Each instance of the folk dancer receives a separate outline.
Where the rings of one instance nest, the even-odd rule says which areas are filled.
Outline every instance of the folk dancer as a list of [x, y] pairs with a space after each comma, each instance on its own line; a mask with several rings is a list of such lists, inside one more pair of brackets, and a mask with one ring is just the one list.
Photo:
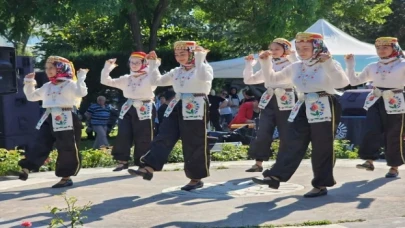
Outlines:
[[[287, 122], [291, 109], [294, 107], [296, 99], [292, 83], [286, 83], [282, 82], [276, 83], [271, 83], [269, 78], [264, 77], [263, 71], [260, 70], [253, 74], [253, 67], [256, 63], [252, 54], [245, 58], [246, 62], [245, 69], [243, 73], [245, 84], [259, 84], [264, 83], [267, 90], [262, 96], [259, 102], [260, 113], [258, 130], [256, 138], [251, 142], [248, 153], [250, 158], [256, 158], [256, 163], [245, 172], [263, 172], [263, 161], [268, 161], [272, 154], [271, 146], [275, 129], [277, 127], [279, 134], [280, 143], [279, 152], [286, 152]], [[291, 43], [287, 40], [283, 38], [277, 38], [268, 46], [272, 53], [273, 69], [276, 72], [280, 71], [292, 63], [297, 61], [295, 54], [296, 53], [291, 51]]]
[[261, 54], [260, 59], [262, 66], [263, 74], [267, 77], [271, 78], [271, 83], [293, 83], [298, 93], [298, 100], [290, 113], [287, 134], [287, 141], [288, 145], [285, 152], [281, 152], [282, 156], [276, 160], [276, 162], [272, 168], [263, 172], [264, 179], [253, 178], [253, 181], [259, 184], [267, 185], [271, 188], [277, 189], [281, 182], [287, 182], [297, 169], [307, 150], [309, 143], [312, 142], [312, 151], [311, 158], [314, 177], [312, 181], [313, 189], [304, 195], [304, 197], [317, 197], [327, 194], [327, 188], [335, 185], [335, 180], [333, 174], [333, 169], [335, 162], [334, 145], [334, 139], [336, 130], [336, 126], [339, 122], [341, 113], [341, 107], [334, 95], [339, 93], [334, 89], [345, 87], [350, 83], [340, 64], [332, 59], [325, 44], [324, 44], [322, 35], [314, 33], [298, 33], [296, 36], [296, 49], [301, 60], [290, 65], [278, 72], [273, 71], [270, 51]]
[[391, 167], [385, 177], [392, 178], [399, 176], [398, 167], [405, 163], [404, 154], [405, 152], [403, 147], [404, 141], [403, 133], [404, 129], [405, 99], [404, 101], [405, 69], [405, 64], [404, 55], [400, 46], [399, 46], [397, 38], [391, 37], [382, 37], [375, 40], [375, 46], [379, 58], [378, 62], [372, 63], [366, 66], [360, 74], [356, 76], [354, 68], [355, 66], [354, 54], [346, 55], [347, 74], [349, 75], [350, 84], [354, 86], [360, 84], [372, 81], [374, 87], [372, 92], [367, 96], [364, 107], [367, 111], [366, 124], [366, 132], [359, 149], [360, 158], [366, 160], [365, 163], [357, 165], [356, 168], [374, 171], [373, 161], [379, 159], [378, 152], [381, 144], [380, 135], [385, 132], [386, 143], [385, 154], [387, 165]]
[[128, 65], [130, 69], [130, 73], [115, 79], [111, 79], [110, 73], [116, 66], [116, 59], [111, 59], [106, 61], [104, 68], [101, 73], [101, 83], [105, 85], [117, 88], [122, 90], [124, 96], [128, 99], [121, 108], [118, 127], [118, 134], [112, 150], [113, 158], [118, 161], [118, 166], [112, 171], [120, 171], [124, 169], [128, 169], [132, 145], [135, 145], [134, 150], [134, 165], [141, 167], [140, 159], [149, 149], [154, 136], [154, 120], [156, 116], [155, 106], [153, 102], [155, 86], [151, 85], [151, 78], [145, 57], [147, 53], [141, 52], [133, 52], [128, 59]]
[[24, 92], [28, 100], [33, 102], [42, 100], [42, 106], [47, 109], [39, 121], [36, 127], [38, 129], [34, 146], [31, 150], [26, 151], [25, 158], [18, 162], [22, 169], [19, 175], [19, 179], [26, 181], [30, 171], [39, 169], [44, 163], [55, 145], [58, 153], [55, 172], [56, 176], [62, 178], [58, 183], [52, 186], [52, 188], [59, 188], [72, 186], [73, 182], [70, 176], [76, 176], [81, 168], [81, 158], [78, 150], [81, 137], [81, 130], [82, 126], [77, 114], [74, 112], [74, 107], [79, 107], [82, 97], [87, 96], [87, 88], [85, 82], [84, 83], [88, 69], [80, 69], [77, 73], [77, 78], [73, 64], [68, 60], [62, 57], [56, 56], [51, 56], [46, 60], [45, 69], [49, 81], [41, 87], [36, 89], [35, 73], [31, 73], [24, 77]]
[[174, 44], [175, 59], [181, 66], [173, 69], [169, 72], [161, 76], [158, 70], [160, 63], [154, 51], [149, 54], [149, 63], [152, 80], [152, 84], [159, 86], [167, 86], [172, 85], [176, 96], [169, 104], [165, 114], [165, 119], [160, 127], [159, 135], [153, 141], [149, 152], [140, 159], [144, 163], [145, 167], [139, 170], [129, 170], [130, 174], [143, 176], [144, 180], [151, 180], [153, 176], [153, 172], [162, 170], [163, 166], [167, 161], [169, 155], [177, 141], [181, 138], [184, 158], [184, 168], [186, 176], [190, 179], [190, 182], [180, 189], [188, 191], [203, 187], [202, 179], [209, 176], [210, 155], [207, 141], [208, 103], [207, 96], [210, 91], [213, 78], [213, 69], [205, 60], [208, 51], [196, 45], [195, 41], [179, 41]]

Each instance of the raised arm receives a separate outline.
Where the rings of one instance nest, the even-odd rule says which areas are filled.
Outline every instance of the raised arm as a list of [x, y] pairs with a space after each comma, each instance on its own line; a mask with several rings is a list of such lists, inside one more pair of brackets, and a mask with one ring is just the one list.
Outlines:
[[149, 68], [150, 68], [149, 72], [150, 76], [151, 84], [155, 86], [170, 86], [173, 84], [172, 79], [173, 78], [175, 69], [173, 69], [169, 72], [163, 75], [160, 73], [158, 68], [160, 65], [160, 60], [156, 59], [157, 60], [148, 59]]
[[112, 79], [110, 75], [109, 75], [112, 70], [117, 66], [115, 63], [115, 59], [111, 59], [106, 61], [104, 67], [101, 72], [101, 84], [117, 88], [121, 89], [125, 87], [126, 85], [126, 81], [124, 77], [121, 77], [116, 79]]
[[250, 56], [245, 57], [245, 67], [243, 73], [244, 83], [249, 85], [250, 84], [260, 84], [265, 82], [264, 76], [262, 70], [260, 70], [255, 73], [253, 71], [253, 67], [255, 66], [256, 62], [256, 60], [254, 60], [253, 55], [248, 55]]
[[367, 65], [360, 74], [356, 76], [355, 69], [355, 60], [353, 55], [348, 55], [345, 57], [346, 67], [346, 71], [349, 81], [352, 86], [354, 86], [368, 82], [372, 81], [371, 74], [370, 76], [369, 71], [370, 65]]
[[295, 51], [291, 51], [291, 52], [286, 58], [290, 61], [288, 62], [295, 63], [293, 62], [298, 62], [299, 60], [296, 55]]
[[203, 81], [212, 81], [214, 77], [213, 76], [213, 70], [211, 66], [205, 61], [207, 53], [206, 51], [196, 51], [195, 54], [195, 58], [196, 76], [197, 78]]
[[78, 80], [76, 82], [72, 82], [72, 83], [74, 86], [75, 93], [76, 97], [80, 98], [85, 96], [88, 94], [88, 90], [86, 85], [84, 81], [85, 81], [88, 70], [86, 69], [79, 69], [79, 71], [77, 71], [77, 76]]
[[341, 65], [336, 61], [331, 58], [330, 58], [325, 61], [321, 63], [324, 70], [327, 75], [331, 81], [333, 85], [334, 88], [343, 88], [349, 85], [349, 80]]
[[45, 96], [45, 88], [43, 87], [37, 89], [35, 88], [36, 84], [37, 84], [35, 78], [34, 80], [35, 74], [36, 73], [31, 73], [27, 75], [24, 80], [24, 85], [23, 90], [25, 94], [28, 101], [32, 101], [33, 102], [43, 100]]
[[270, 84], [291, 84], [292, 82], [292, 78], [293, 74], [292, 70], [293, 64], [291, 64], [286, 67], [280, 71], [276, 72], [273, 69], [273, 65], [271, 55], [270, 57], [262, 59], [261, 57], [259, 61], [260, 62], [263, 73], [265, 78], [268, 78]]

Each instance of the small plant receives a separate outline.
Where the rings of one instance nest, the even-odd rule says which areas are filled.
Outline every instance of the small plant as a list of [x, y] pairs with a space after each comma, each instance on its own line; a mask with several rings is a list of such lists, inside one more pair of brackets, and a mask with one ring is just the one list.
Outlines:
[[230, 168], [224, 165], [219, 165], [221, 166], [216, 167], [217, 170], [228, 169]]
[[32, 223], [28, 221], [25, 221], [21, 223], [21, 226], [24, 227], [32, 227]]
[[[89, 210], [92, 203], [90, 202], [83, 206], [76, 206], [77, 200], [78, 199], [74, 197], [70, 197], [66, 196], [66, 192], [65, 192], [60, 195], [62, 196], [67, 206], [66, 208], [50, 207], [49, 206], [50, 212], [54, 217], [51, 221], [49, 225], [49, 228], [63, 227], [70, 227], [72, 228], [83, 225], [83, 220], [87, 218], [88, 217], [81, 214], [85, 211]], [[69, 222], [64, 221], [61, 216], [60, 216], [59, 212], [66, 213], [65, 217], [66, 217], [71, 221]]]
[[221, 151], [216, 153], [211, 154], [211, 161], [234, 161], [247, 160], [248, 156], [247, 152], [249, 147], [247, 146], [241, 145], [243, 146], [238, 146], [230, 144], [225, 144], [224, 146], [223, 144]]
[[184, 159], [182, 149], [182, 143], [180, 139], [175, 145], [170, 154], [168, 160], [169, 163], [173, 163], [184, 162]]

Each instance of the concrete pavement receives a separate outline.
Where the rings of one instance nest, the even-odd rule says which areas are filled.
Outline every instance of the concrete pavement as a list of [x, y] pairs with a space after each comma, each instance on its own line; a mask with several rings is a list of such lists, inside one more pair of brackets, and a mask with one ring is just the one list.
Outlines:
[[[334, 228], [343, 227], [405, 227], [405, 183], [401, 178], [391, 179], [384, 178], [387, 168], [383, 161], [376, 163], [376, 168], [374, 172], [355, 169], [354, 165], [362, 161], [356, 160], [338, 160], [335, 169], [336, 186], [329, 189], [328, 196], [311, 199], [302, 198], [302, 195], [311, 189], [312, 172], [309, 160], [304, 160], [290, 182], [282, 185], [278, 191], [252, 184], [249, 179], [254, 176], [260, 176], [260, 173], [245, 173], [245, 169], [252, 165], [254, 161], [212, 163], [211, 176], [205, 179], [205, 188], [192, 192], [178, 191], [187, 181], [182, 171], [169, 171], [182, 169], [182, 164], [170, 164], [165, 167], [168, 171], [156, 173], [153, 180], [149, 182], [129, 176], [126, 171], [115, 173], [109, 168], [83, 169], [78, 176], [74, 178], [74, 186], [64, 189], [50, 189], [51, 185], [58, 181], [52, 172], [31, 174], [29, 181], [9, 180], [0, 181], [0, 227], [20, 227], [21, 221], [31, 221], [34, 227], [46, 227], [52, 217], [47, 206], [65, 207], [63, 199], [57, 195], [64, 191], [70, 196], [77, 197], [79, 206], [92, 201], [92, 209], [85, 213], [88, 217], [85, 221], [85, 227], [244, 227], [262, 225], [287, 225], [326, 220], [333, 222], [343, 221], [343, 223], [321, 226]], [[400, 168], [400, 177], [405, 172]], [[271, 162], [265, 165], [270, 167]], [[362, 222], [354, 221], [366, 220]]]

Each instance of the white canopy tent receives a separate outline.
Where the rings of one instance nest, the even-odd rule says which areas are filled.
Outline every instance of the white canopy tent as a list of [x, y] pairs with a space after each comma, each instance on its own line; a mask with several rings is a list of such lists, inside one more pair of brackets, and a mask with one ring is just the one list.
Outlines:
[[[321, 33], [324, 37], [324, 41], [334, 58], [336, 60], [341, 63], [343, 67], [345, 67], [344, 60], [344, 55], [351, 53], [356, 56], [356, 71], [360, 71], [368, 64], [377, 60], [376, 52], [374, 45], [360, 41], [353, 37], [352, 37], [330, 23], [323, 19], [320, 19], [305, 31], [308, 32]], [[214, 78], [242, 78], [242, 75], [245, 64], [244, 57], [210, 63], [214, 70]], [[291, 40], [293, 48], [295, 50], [295, 40]], [[256, 71], [260, 67], [258, 63], [255, 67]]]

